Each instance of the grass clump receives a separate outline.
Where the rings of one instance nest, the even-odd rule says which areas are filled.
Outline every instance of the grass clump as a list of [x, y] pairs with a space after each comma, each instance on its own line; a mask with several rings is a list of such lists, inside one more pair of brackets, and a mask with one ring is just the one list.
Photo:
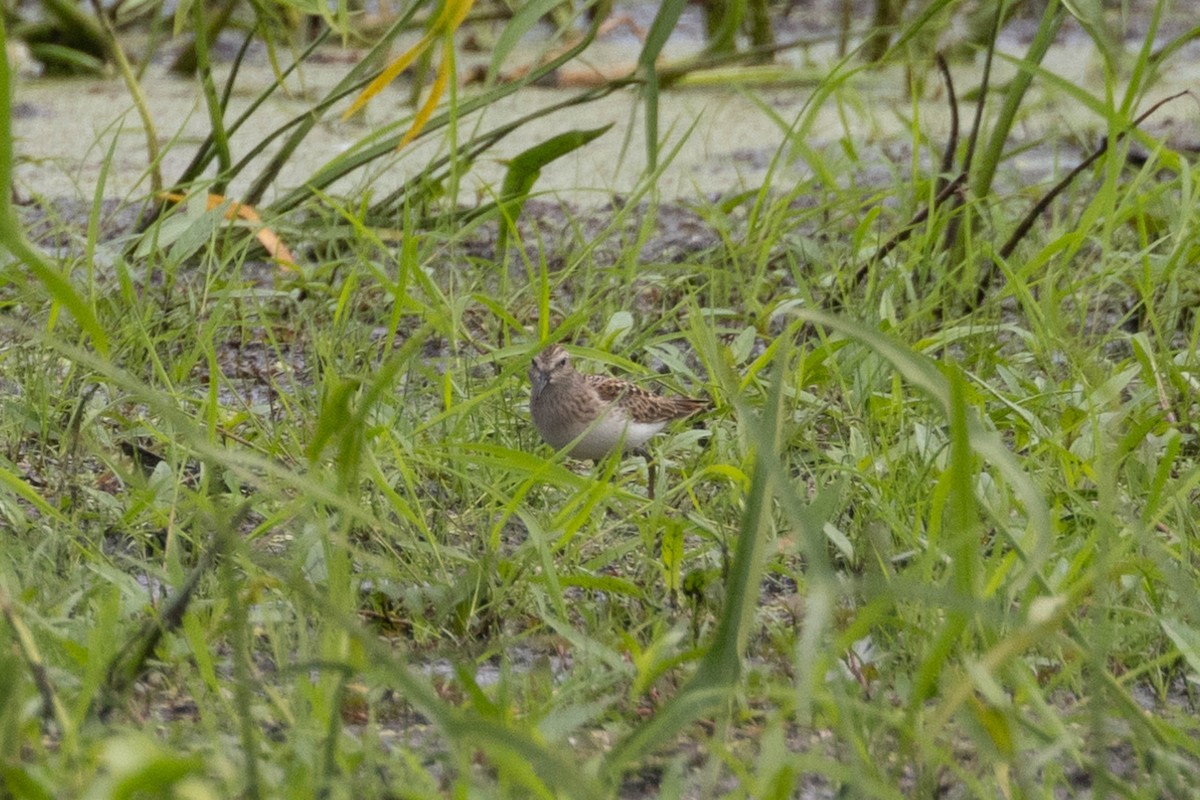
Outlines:
[[[6, 213], [11, 263], [5, 267], [0, 385], [0, 516], [7, 532], [0, 564], [0, 780], [10, 796], [171, 794], [201, 796], [952, 796], [1186, 796], [1200, 769], [1191, 686], [1200, 664], [1195, 564], [1196, 453], [1193, 165], [1160, 145], [1139, 165], [1128, 160], [1128, 121], [1141, 102], [1119, 100], [1111, 74], [1104, 98], [1090, 98], [1108, 138], [1093, 167], [1056, 193], [1009, 253], [997, 247], [1052, 185], [1028, 186], [996, 145], [995, 178], [979, 193], [943, 193], [957, 170], [974, 177], [968, 144], [934, 145], [923, 103], [908, 106], [910, 140], [793, 145], [814, 167], [811, 180], [673, 207], [654, 191], [669, 150], [623, 203], [600, 215], [536, 197], [538, 151], [475, 216], [433, 194], [395, 205], [385, 228], [371, 202], [296, 191], [262, 222], [297, 245], [296, 265], [283, 270], [228, 224], [224, 208], [187, 203], [145, 229], [89, 234], [49, 258], [29, 249]], [[576, 466], [539, 444], [525, 411], [527, 361], [546, 341], [570, 341], [591, 365], [713, 398], [713, 412], [656, 440], [657, 486], [642, 458]], [[852, 107], [861, 89], [835, 74], [789, 131], [808, 131], [823, 96]], [[903, 168], [884, 157], [901, 144], [911, 156]], [[1029, 145], [1077, 153], [1050, 135]], [[584, 129], [553, 146], [588, 146]], [[1019, 68], [1044, 79], [1037, 58]]]

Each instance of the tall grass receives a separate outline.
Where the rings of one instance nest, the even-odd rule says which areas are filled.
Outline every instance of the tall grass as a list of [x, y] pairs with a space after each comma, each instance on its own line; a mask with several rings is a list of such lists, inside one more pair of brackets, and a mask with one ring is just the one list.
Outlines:
[[[781, 151], [813, 162], [811, 182], [697, 203], [720, 243], [677, 262], [648, 262], [627, 244], [665, 235], [652, 202], [667, 150], [620, 207], [600, 227], [528, 213], [543, 156], [588, 143], [583, 128], [517, 165], [489, 210], [512, 246], [488, 259], [477, 254], [484, 218], [402, 202], [385, 237], [365, 201], [298, 193], [278, 205], [307, 215], [265, 222], [303, 232], [318, 260], [289, 272], [267, 265], [217, 210], [186, 207], [144, 231], [86, 240], [87, 262], [37, 255], [5, 206], [3, 243], [18, 260], [4, 267], [0, 397], [0, 615], [0, 781], [10, 797], [178, 795], [183, 796], [791, 797], [814, 791], [842, 797], [1189, 796], [1200, 766], [1190, 686], [1200, 668], [1200, 606], [1195, 599], [1197, 346], [1194, 167], [1157, 142], [1143, 166], [1126, 161], [1128, 120], [1154, 98], [1146, 43], [1136, 61], [1137, 87], [1122, 95], [1111, 71], [1101, 97], [1059, 82], [1029, 54], [1017, 66], [1031, 87], [980, 123], [993, 175], [955, 205], [935, 206], [938, 154], [921, 102], [909, 105], [912, 159], [883, 184], [858, 181], [875, 145], [848, 139], [827, 151], [798, 139]], [[588, 365], [713, 398], [713, 412], [656, 440], [657, 492], [640, 457], [578, 466], [540, 445], [525, 411], [527, 360], [548, 340], [573, 342]], [[1093, 112], [1111, 144], [1003, 256], [992, 246], [1050, 186], [1021, 187], [1007, 155], [1033, 89]], [[821, 102], [858, 103], [846, 62], [788, 129], [801, 138]], [[983, 258], [999, 271], [982, 303], [970, 303]]]

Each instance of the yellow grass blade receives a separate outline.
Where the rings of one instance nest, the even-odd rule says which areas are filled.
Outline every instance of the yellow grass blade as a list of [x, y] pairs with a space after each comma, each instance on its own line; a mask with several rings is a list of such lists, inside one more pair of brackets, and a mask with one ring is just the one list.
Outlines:
[[[474, 4], [474, 0], [447, 0], [418, 43], [392, 62], [358, 95], [349, 108], [342, 116], [343, 120], [350, 118], [428, 49], [437, 38], [442, 37], [446, 42], [446, 47], [452, 47], [452, 35], [459, 28]], [[448, 76], [443, 74], [446, 60], [444, 56], [431, 97], [433, 106], [428, 99], [421, 110], [424, 120], [419, 113], [412, 128], [398, 147], [402, 147], [414, 138], [432, 113], [432, 109], [444, 90]], [[437, 91], [438, 82], [442, 85], [442, 92]]]
[[[438, 67], [437, 74], [429, 95], [414, 119], [412, 124], [397, 146], [397, 150], [402, 149], [417, 136], [431, 117], [446, 89], [452, 71], [453, 59], [452, 53], [445, 53]], [[451, 35], [447, 35], [448, 41]], [[448, 42], [446, 47], [450, 46]]]
[[474, 0], [447, 0], [435, 23], [433, 30], [438, 30], [442, 32], [454, 32], [462, 23], [474, 4]]
[[377, 78], [372, 81], [356, 98], [342, 116], [343, 121], [348, 119], [363, 107], [377, 94], [390, 83], [417, 58], [427, 50], [434, 40], [436, 32], [432, 29], [423, 36], [419, 42], [386, 67]]

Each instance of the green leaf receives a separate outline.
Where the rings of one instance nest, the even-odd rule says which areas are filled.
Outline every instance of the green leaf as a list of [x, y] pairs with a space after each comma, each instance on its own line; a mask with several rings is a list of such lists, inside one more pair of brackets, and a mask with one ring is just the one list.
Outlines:
[[341, 434], [351, 422], [354, 416], [351, 401], [361, 384], [356, 380], [341, 380], [328, 374], [326, 388], [322, 398], [320, 416], [305, 453], [311, 463], [318, 459], [328, 443], [337, 435]]
[[621, 310], [616, 312], [609, 318], [599, 342], [599, 348], [608, 349], [612, 343], [625, 336], [634, 326], [634, 319], [632, 313], [626, 310]]
[[1178, 619], [1169, 617], [1160, 619], [1160, 625], [1164, 632], [1171, 640], [1192, 671], [1200, 675], [1200, 632]]
[[498, 252], [505, 252], [509, 226], [514, 225], [533, 186], [540, 176], [542, 168], [556, 160], [586, 145], [610, 129], [613, 123], [601, 127], [587, 130], [573, 130], [555, 136], [522, 152], [510, 160], [502, 185], [498, 205], [501, 216]]
[[574, 130], [559, 134], [522, 152], [510, 160], [501, 189], [501, 204], [518, 198], [523, 200], [539, 176], [542, 168], [565, 155], [587, 144], [609, 130], [613, 123], [601, 127], [585, 130]]
[[1108, 63], [1110, 67], [1115, 64], [1115, 60], [1120, 51], [1120, 45], [1114, 39], [1106, 23], [1104, 11], [1100, 0], [1062, 0], [1062, 4], [1067, 10], [1080, 24], [1091, 37]]
[[49, 505], [40, 494], [20, 477], [6, 468], [0, 466], [0, 487], [5, 487], [13, 494], [23, 499], [43, 514], [61, 522], [67, 521], [64, 515], [57, 509]]
[[506, 25], [494, 45], [492, 58], [489, 64], [486, 79], [489, 84], [494, 82], [501, 66], [509, 54], [526, 34], [533, 30], [542, 18], [561, 4], [563, 0], [531, 0], [519, 8]]
[[647, 34], [645, 43], [638, 59], [638, 65], [647, 70], [653, 70], [657, 59], [673, 32], [686, 5], [686, 0], [666, 0], [660, 7]]
[[[1021, 463], [995, 431], [987, 429], [972, 408], [964, 407], [967, 440], [975, 453], [989, 462], [1004, 476], [1023, 505], [1026, 516], [1026, 534], [1019, 538], [1010, 534], [1010, 541], [1020, 554], [1025, 564], [1025, 572], [1018, 584], [1023, 583], [1039, 572], [1049, 553], [1052, 539], [1052, 530], [1049, 511], [1044, 496], [1025, 471]], [[932, 398], [949, 418], [955, 407], [949, 382], [938, 370], [933, 361], [916, 353], [885, 335], [858, 323], [833, 315], [810, 309], [796, 309], [795, 316], [799, 319], [827, 327], [866, 345], [887, 361], [906, 380]]]
[[202, 772], [205, 761], [198, 756], [178, 756], [148, 737], [137, 735], [129, 735], [109, 740], [106, 745], [105, 758], [108, 768], [115, 780], [109, 797], [122, 799], [148, 795], [169, 795], [172, 788], [184, 778]]
[[645, 106], [646, 141], [647, 153], [647, 173], [653, 173], [657, 170], [658, 158], [658, 93], [659, 85], [656, 63], [658, 57], [676, 26], [685, 6], [685, 0], [669, 0], [662, 3], [647, 35], [645, 44], [638, 58], [638, 64], [644, 78], [643, 94]]
[[29, 51], [34, 59], [52, 69], [83, 75], [99, 75], [103, 73], [105, 66], [104, 62], [95, 56], [72, 47], [43, 42], [29, 45]]
[[638, 599], [644, 599], [645, 595], [643, 589], [634, 583], [611, 575], [579, 573], [560, 577], [560, 584], [564, 587], [572, 587], [596, 591]]
[[668, 520], [661, 538], [661, 562], [667, 588], [672, 596], [676, 595], [681, 585], [681, 571], [684, 553], [684, 542], [683, 529], [677, 520]]
[[17, 765], [0, 766], [0, 782], [12, 797], [25, 798], [32, 800], [52, 800], [56, 795], [45, 785], [46, 779], [44, 772], [35, 767], [32, 769]]

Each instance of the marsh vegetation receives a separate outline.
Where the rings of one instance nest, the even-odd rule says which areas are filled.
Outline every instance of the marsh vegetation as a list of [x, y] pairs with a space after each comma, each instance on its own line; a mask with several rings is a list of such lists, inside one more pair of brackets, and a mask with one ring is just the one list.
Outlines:
[[[4, 77], [0, 163], [5, 184], [0, 307], [0, 795], [7, 797], [1190, 797], [1200, 780], [1195, 684], [1200, 665], [1197, 544], [1200, 250], [1195, 153], [1197, 29], [1184, 10], [1164, 2], [893, 3], [685, 3], [417, 2], [366, 8], [191, 2], [169, 10], [154, 2], [8, 8], [6, 30], [44, 70], [99, 71], [101, 78]], [[548, 342], [563, 342], [587, 369], [711, 400], [714, 407], [652, 441], [652, 456], [576, 463], [542, 445], [528, 418], [528, 362]], [[87, 20], [84, 40], [46, 37], [74, 13]], [[126, 111], [82, 123], [85, 94]], [[163, 91], [183, 96], [191, 118], [163, 110]]]

